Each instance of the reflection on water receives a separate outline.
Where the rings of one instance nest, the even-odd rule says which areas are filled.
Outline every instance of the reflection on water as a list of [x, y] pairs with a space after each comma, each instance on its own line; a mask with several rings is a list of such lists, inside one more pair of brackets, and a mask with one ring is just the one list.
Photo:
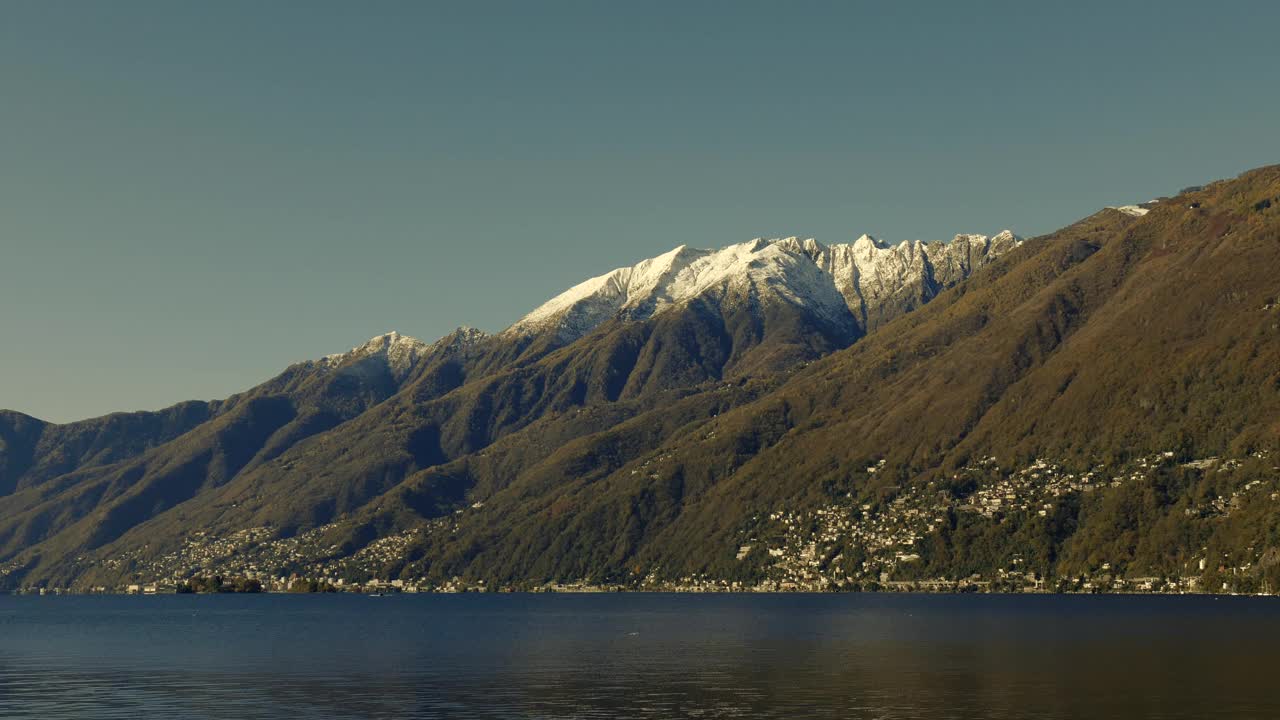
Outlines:
[[0, 717], [81, 718], [147, 717], [574, 718], [1280, 718], [1280, 688], [1273, 675], [1280, 641], [1280, 601], [1264, 598], [814, 595], [756, 596], [589, 595], [565, 596], [464, 595], [375, 598], [340, 596], [0, 597]]

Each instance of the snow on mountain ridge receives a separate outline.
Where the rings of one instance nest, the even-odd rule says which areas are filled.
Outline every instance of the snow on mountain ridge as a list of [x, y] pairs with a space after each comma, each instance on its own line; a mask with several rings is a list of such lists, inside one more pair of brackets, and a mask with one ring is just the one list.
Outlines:
[[[1008, 230], [991, 237], [983, 235], [957, 235], [950, 243], [911, 241], [890, 245], [866, 234], [851, 243], [827, 246], [811, 238], [759, 238], [713, 250], [678, 246], [665, 253], [581, 282], [533, 310], [502, 334], [508, 336], [554, 331], [563, 342], [573, 341], [615, 316], [638, 321], [701, 298], [726, 308], [744, 302], [780, 302], [802, 307], [832, 323], [865, 331], [876, 324], [880, 309], [893, 303], [915, 306], [920, 300], [912, 294], [932, 293], [967, 276], [975, 268], [1022, 242]], [[443, 350], [464, 350], [490, 336], [481, 331], [463, 327], [430, 344], [394, 331], [379, 335], [346, 352], [329, 355], [315, 362], [322, 367], [355, 369], [365, 359], [380, 358], [398, 381], [403, 380], [424, 357]]]
[[418, 339], [392, 331], [376, 336], [344, 353], [331, 354], [318, 361], [321, 366], [332, 367], [347, 366], [353, 362], [373, 358], [381, 358], [398, 381], [406, 377], [422, 358], [435, 351], [453, 345], [465, 347], [488, 337], [483, 331], [464, 326], [429, 344]]
[[995, 236], [957, 235], [950, 243], [913, 241], [890, 245], [864, 234], [852, 243], [826, 246], [811, 238], [760, 238], [714, 250], [693, 249], [683, 245], [658, 256], [585, 281], [550, 299], [503, 332], [509, 336], [554, 330], [563, 342], [578, 338], [612, 317], [643, 319], [698, 298], [709, 298], [725, 304], [749, 298], [806, 306], [819, 315], [840, 323], [852, 315], [859, 327], [867, 330], [882, 305], [894, 301], [896, 296], [922, 285], [927, 293], [955, 283], [986, 262], [1022, 242], [1007, 229]]

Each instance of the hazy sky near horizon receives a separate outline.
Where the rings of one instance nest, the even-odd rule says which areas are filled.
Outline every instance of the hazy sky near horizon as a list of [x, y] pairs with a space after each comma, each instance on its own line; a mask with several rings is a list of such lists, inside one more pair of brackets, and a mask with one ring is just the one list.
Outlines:
[[0, 5], [0, 406], [59, 421], [226, 395], [254, 385], [297, 360], [338, 352], [391, 328], [429, 341], [464, 323], [494, 332], [575, 282], [684, 244], [709, 248], [761, 236], [800, 235], [835, 244], [867, 232], [887, 240], [946, 239], [959, 232], [1044, 233], [1110, 204], [1127, 204], [1280, 160], [1280, 95], [1275, 90], [1280, 2], [1127, 3], [381, 2], [77, 2], [14, 0]]

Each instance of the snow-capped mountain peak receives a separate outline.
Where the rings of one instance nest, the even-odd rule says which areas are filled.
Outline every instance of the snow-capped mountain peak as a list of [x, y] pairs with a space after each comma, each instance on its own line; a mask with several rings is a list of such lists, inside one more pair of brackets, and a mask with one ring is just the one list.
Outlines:
[[324, 358], [328, 360], [395, 352], [399, 353], [425, 349], [428, 345], [422, 341], [393, 330], [389, 332], [376, 336], [344, 353], [330, 354]]
[[1006, 229], [992, 238], [984, 235], [958, 235], [951, 243], [911, 241], [891, 245], [864, 234], [851, 243], [827, 246], [811, 238], [759, 238], [713, 250], [694, 249], [683, 244], [663, 254], [582, 282], [542, 304], [508, 329], [504, 335], [524, 335], [554, 330], [563, 342], [580, 337], [611, 318], [641, 320], [697, 299], [708, 299], [723, 306], [744, 302], [784, 302], [802, 306], [831, 321], [852, 323], [862, 332], [879, 323], [885, 303], [912, 307], [967, 276], [973, 270], [1022, 241]]
[[852, 244], [852, 248], [856, 251], [865, 253], [877, 249], [881, 250], [890, 249], [890, 245], [879, 240], [868, 234], [861, 234]]
[[416, 363], [429, 349], [430, 345], [415, 338], [392, 331], [374, 337], [344, 353], [339, 353], [326, 356], [320, 361], [322, 365], [333, 367], [343, 366], [351, 362], [371, 358], [379, 358], [385, 361], [394, 376], [399, 379], [406, 375]]
[[328, 355], [318, 361], [320, 365], [333, 368], [350, 366], [354, 363], [372, 358], [383, 361], [397, 381], [403, 380], [422, 359], [434, 352], [451, 348], [464, 350], [489, 336], [478, 329], [463, 326], [433, 343], [428, 344], [416, 338], [393, 331], [376, 336], [346, 352]]

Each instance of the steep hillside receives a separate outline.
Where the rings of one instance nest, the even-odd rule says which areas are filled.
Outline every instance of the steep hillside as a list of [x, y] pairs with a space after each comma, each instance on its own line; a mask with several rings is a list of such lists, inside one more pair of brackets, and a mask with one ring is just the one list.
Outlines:
[[866, 238], [844, 247], [797, 240], [757, 241], [716, 251], [677, 250], [573, 287], [497, 336], [464, 331], [433, 345], [387, 335], [344, 355], [298, 365], [262, 387], [210, 407], [211, 419], [166, 442], [161, 437], [119, 460], [25, 483], [22, 477], [41, 462], [29, 449], [48, 428], [24, 418], [7, 419], [3, 435], [15, 491], [0, 501], [0, 583], [81, 587], [212, 573], [357, 581], [395, 578], [432, 587], [526, 586], [568, 581], [639, 587], [873, 588], [887, 583], [1123, 589], [1136, 576], [1153, 588], [1258, 590], [1280, 584], [1280, 369], [1280, 304], [1272, 274], [1280, 261], [1280, 167], [1268, 167], [1140, 207], [1109, 208], [1048, 236], [1033, 239], [960, 237], [948, 245], [906, 244], [888, 249]]
[[[573, 472], [574, 463], [529, 469], [506, 491], [422, 540], [425, 561], [406, 570], [411, 575], [488, 577], [492, 580], [589, 578], [624, 582], [646, 577], [768, 578], [773, 556], [736, 558], [740, 551], [788, 535], [785, 525], [820, 509], [845, 516], [844, 535], [815, 536], [814, 567], [892, 547], [919, 567], [953, 577], [962, 569], [990, 573], [1037, 547], [1039, 575], [1085, 571], [1098, 556], [1147, 574], [1170, 574], [1212, 545], [1255, 570], [1277, 542], [1280, 513], [1253, 508], [1248, 530], [1197, 509], [1210, 491], [1228, 499], [1254, 480], [1272, 488], [1278, 475], [1266, 460], [1280, 434], [1280, 320], [1273, 269], [1280, 266], [1280, 169], [1272, 166], [1158, 203], [1145, 215], [1109, 210], [1025, 247], [931, 304], [812, 367], [761, 399], [670, 437], [637, 460], [612, 468]], [[1046, 458], [1079, 485], [1085, 473], [1108, 474], [1108, 491], [1046, 502], [1043, 516], [1024, 502], [1014, 504], [1024, 516], [988, 517], [970, 500]], [[932, 519], [873, 549], [858, 541], [859, 519], [891, 522], [898, 500]], [[1218, 465], [1188, 462], [1219, 456], [1240, 483], [1233, 487], [1209, 471]], [[1156, 526], [1171, 543], [1164, 554], [1139, 548]], [[920, 501], [919, 493], [949, 497], [947, 501]]]
[[[467, 458], [510, 434], [552, 433], [562, 443], [610, 428], [727, 377], [768, 376], [847, 346], [862, 333], [869, 307], [878, 320], [911, 310], [1020, 242], [1009, 232], [996, 237], [960, 236], [953, 245], [906, 243], [894, 249], [865, 237], [853, 246], [826, 247], [812, 241], [759, 240], [717, 251], [681, 249], [589, 282], [553, 300], [497, 337], [465, 329], [430, 345], [391, 332], [349, 352], [295, 365], [273, 380], [221, 403], [208, 403], [206, 416], [155, 438], [140, 433], [99, 454], [82, 454], [57, 464], [66, 453], [38, 438], [72, 435], [61, 428], [26, 419], [6, 424], [6, 473], [14, 493], [0, 501], [0, 561], [8, 560], [11, 579], [50, 572], [72, 577], [84, 568], [65, 561], [128, 535], [156, 550], [174, 545], [193, 528], [222, 533], [260, 524], [285, 537], [355, 511], [418, 473]], [[694, 403], [703, 412], [718, 412], [757, 392], [755, 386], [734, 400]], [[430, 506], [441, 510], [459, 497], [431, 498]], [[944, 268], [935, 273], [928, 258], [938, 258]], [[582, 416], [575, 409], [604, 408]], [[165, 417], [177, 409], [142, 417]]]
[[25, 423], [13, 427], [37, 427], [39, 432], [28, 432], [26, 463], [14, 465], [13, 492], [0, 498], [0, 556], [6, 558], [57, 538], [69, 546], [82, 549], [110, 541], [142, 519], [164, 511], [222, 485], [238, 475], [271, 460], [310, 437], [331, 430], [395, 394], [411, 378], [421, 383], [454, 386], [439, 379], [475, 339], [460, 331], [431, 346], [394, 334], [380, 336], [349, 352], [292, 366], [275, 378], [251, 390], [216, 403], [187, 403], [160, 412], [108, 417], [65, 426]]
[[0, 497], [80, 468], [109, 464], [130, 458], [152, 447], [168, 442], [211, 418], [217, 411], [218, 404], [193, 401], [180, 404], [159, 412], [118, 413], [95, 419], [61, 425], [50, 424], [19, 413], [0, 410]]

